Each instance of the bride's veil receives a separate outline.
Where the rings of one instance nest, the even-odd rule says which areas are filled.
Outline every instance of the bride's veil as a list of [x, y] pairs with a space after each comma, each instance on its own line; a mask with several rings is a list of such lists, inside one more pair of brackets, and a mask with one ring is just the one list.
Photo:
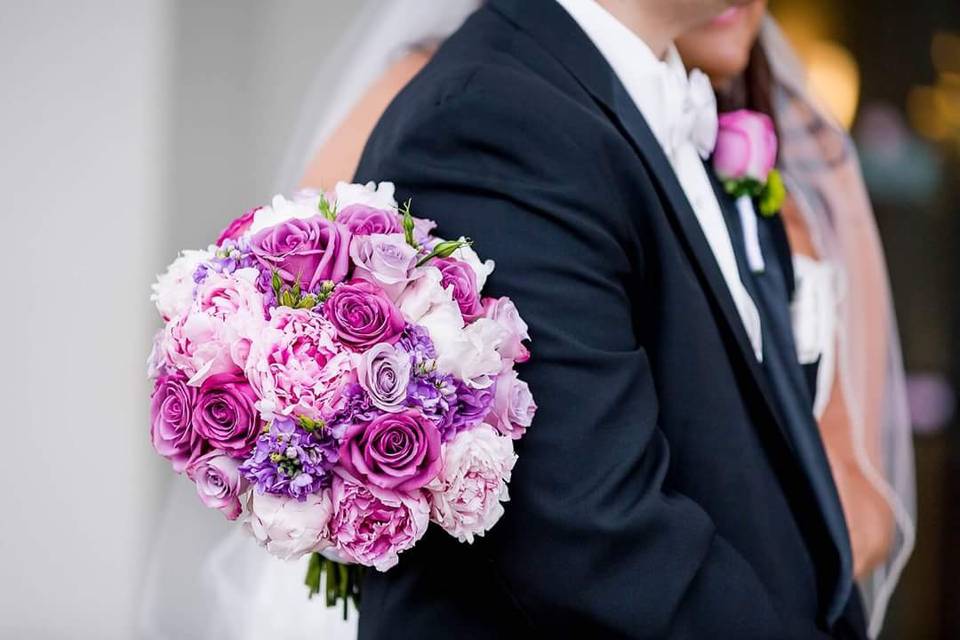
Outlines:
[[851, 444], [861, 473], [887, 503], [893, 518], [894, 535], [887, 559], [859, 584], [867, 612], [869, 636], [878, 636], [890, 597], [916, 541], [913, 449], [899, 338], [880, 239], [852, 140], [807, 91], [804, 70], [774, 20], [767, 18], [760, 39], [774, 78], [774, 106], [781, 137], [781, 164], [786, 181], [801, 210], [820, 256], [840, 271], [837, 323], [836, 375], [849, 416]]
[[[257, 640], [264, 638], [345, 640], [356, 636], [356, 613], [343, 622], [341, 610], [328, 609], [320, 599], [309, 601], [303, 581], [307, 561], [284, 562], [271, 557], [235, 524], [227, 523], [218, 512], [203, 508], [191, 483], [179, 477], [172, 482], [148, 564], [140, 618], [141, 634], [153, 640]], [[372, 84], [399, 58], [415, 48], [433, 45], [449, 36], [479, 4], [479, 0], [368, 0], [360, 2], [354, 19], [331, 50], [323, 43], [317, 42], [318, 67], [276, 179], [275, 192], [290, 193], [298, 183], [312, 154], [330, 135]]]

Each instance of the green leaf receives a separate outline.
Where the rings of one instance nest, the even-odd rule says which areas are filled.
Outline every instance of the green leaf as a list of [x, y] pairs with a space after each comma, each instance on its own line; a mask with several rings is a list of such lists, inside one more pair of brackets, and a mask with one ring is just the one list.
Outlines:
[[787, 194], [785, 185], [783, 181], [782, 176], [778, 170], [773, 169], [768, 176], [768, 180], [759, 197], [759, 208], [761, 215], [768, 217], [772, 217], [782, 209]]
[[271, 281], [272, 289], [274, 293], [275, 297], [279, 298], [280, 294], [283, 284], [282, 278], [277, 270], [273, 270], [272, 275]]
[[337, 216], [335, 205], [332, 205], [327, 199], [325, 194], [321, 191], [318, 208], [322, 216], [328, 220], [335, 221]]

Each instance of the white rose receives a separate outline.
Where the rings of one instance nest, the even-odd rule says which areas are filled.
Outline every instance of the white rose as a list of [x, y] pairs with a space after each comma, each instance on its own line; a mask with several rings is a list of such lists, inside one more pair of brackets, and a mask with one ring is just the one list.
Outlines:
[[482, 424], [474, 428], [460, 433], [450, 442], [444, 445], [442, 472], [427, 487], [431, 497], [431, 520], [462, 542], [472, 543], [475, 537], [488, 532], [504, 513], [503, 503], [509, 500], [507, 484], [517, 458], [514, 453], [512, 440], [498, 435], [490, 426]]
[[[494, 260], [481, 261], [477, 253], [468, 245], [464, 245], [458, 249], [453, 253], [453, 257], [459, 260], [466, 262], [474, 272], [476, 277], [476, 288], [478, 295], [482, 290], [488, 277], [494, 270], [495, 266]], [[459, 239], [465, 241], [464, 236]]]
[[245, 232], [244, 237], [248, 238], [264, 229], [272, 227], [291, 219], [307, 219], [320, 214], [316, 204], [319, 198], [304, 198], [291, 201], [280, 195], [275, 195], [270, 206], [259, 208], [254, 214], [254, 219], [249, 229]]
[[341, 211], [346, 207], [356, 203], [378, 209], [387, 210], [397, 209], [397, 204], [394, 198], [395, 188], [394, 184], [390, 182], [383, 182], [376, 184], [372, 181], [365, 184], [354, 184], [343, 182], [338, 182], [335, 188], [336, 206], [337, 211]]
[[195, 286], [194, 275], [200, 265], [212, 259], [212, 252], [201, 250], [186, 250], [181, 253], [174, 262], [170, 264], [164, 274], [158, 276], [157, 280], [152, 286], [152, 294], [150, 299], [154, 302], [159, 312], [166, 321], [181, 315], [188, 310], [192, 303]]
[[268, 552], [281, 559], [286, 560], [299, 558], [308, 553], [321, 550], [329, 546], [330, 542], [326, 538], [327, 529], [332, 511], [332, 506], [328, 491], [308, 495], [306, 500], [302, 502], [297, 499], [252, 491], [249, 501], [248, 508], [250, 515], [244, 525], [247, 529]]

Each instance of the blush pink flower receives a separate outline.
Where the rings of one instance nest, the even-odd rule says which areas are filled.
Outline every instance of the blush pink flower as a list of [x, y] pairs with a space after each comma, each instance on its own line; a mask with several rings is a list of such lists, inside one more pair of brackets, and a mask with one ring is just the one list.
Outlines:
[[326, 536], [331, 515], [331, 502], [329, 492], [325, 490], [316, 494], [309, 494], [305, 500], [265, 493], [251, 492], [248, 506], [250, 517], [245, 524], [246, 528], [269, 553], [283, 560], [297, 559], [308, 553], [322, 550], [331, 545]]
[[333, 399], [342, 385], [355, 381], [351, 356], [338, 345], [335, 328], [318, 313], [312, 310], [278, 307], [271, 310], [271, 317], [266, 326], [254, 342], [247, 362], [246, 375], [261, 400], [259, 407], [264, 418], [269, 420], [275, 414], [287, 416], [294, 414], [317, 419]]
[[514, 362], [519, 363], [526, 362], [530, 356], [529, 350], [522, 342], [530, 340], [527, 324], [522, 319], [513, 302], [507, 297], [499, 298], [484, 298], [484, 317], [493, 320], [505, 330], [505, 336], [497, 349], [504, 360], [504, 367], [511, 367]]
[[385, 571], [396, 565], [398, 561], [398, 554], [412, 547], [425, 533], [429, 524], [430, 505], [424, 493], [406, 494], [384, 490], [371, 486], [365, 486], [349, 478], [337, 476], [333, 481], [331, 492], [333, 511], [329, 524], [330, 538], [334, 543], [337, 556], [346, 560]]
[[724, 181], [750, 179], [764, 184], [776, 163], [778, 143], [774, 125], [771, 119], [765, 114], [749, 110], [739, 110], [719, 115], [719, 130], [713, 158], [713, 166], [719, 178]]
[[254, 283], [259, 275], [256, 269], [244, 268], [229, 274], [211, 272], [197, 290], [193, 304], [186, 314], [166, 325], [162, 342], [165, 361], [188, 375], [190, 385], [200, 385], [210, 375], [241, 370], [244, 366], [253, 339], [265, 325], [264, 299]]
[[460, 433], [450, 442], [444, 445], [442, 473], [427, 487], [431, 498], [431, 519], [451, 535], [463, 542], [472, 543], [475, 536], [479, 536], [490, 530], [505, 512], [502, 503], [509, 500], [507, 484], [516, 460], [511, 439], [499, 435], [489, 425], [482, 425]]

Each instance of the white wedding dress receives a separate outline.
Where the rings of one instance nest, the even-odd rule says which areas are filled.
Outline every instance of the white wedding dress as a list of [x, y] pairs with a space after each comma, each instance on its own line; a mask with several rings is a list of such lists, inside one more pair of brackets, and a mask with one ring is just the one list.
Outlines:
[[[143, 636], [152, 640], [259, 640], [267, 637], [288, 640], [349, 640], [357, 636], [357, 615], [353, 609], [344, 621], [342, 609], [328, 609], [321, 598], [308, 600], [304, 579], [308, 560], [285, 562], [273, 558], [238, 527], [224, 521], [219, 513], [204, 508], [186, 478], [174, 479], [149, 565], [140, 624]], [[360, 6], [353, 26], [342, 34], [340, 45], [320, 53], [322, 61], [277, 179], [277, 192], [292, 192], [314, 152], [338, 126], [374, 80], [378, 79], [394, 61], [420, 45], [443, 41], [479, 4], [478, 0], [368, 0]], [[878, 468], [863, 452], [858, 462], [889, 504], [896, 521], [896, 538], [887, 562], [859, 585], [867, 607], [871, 637], [878, 635], [887, 602], [913, 546], [915, 514], [911, 439], [895, 323], [890, 322], [884, 406], [874, 408], [885, 456]], [[794, 154], [784, 152], [784, 172], [792, 183], [820, 255], [832, 266], [854, 263], [864, 251], [877, 252], [876, 232], [857, 167], [848, 167], [857, 184], [829, 190], [835, 205], [824, 209], [802, 196], [829, 188], [839, 172], [831, 162], [806, 153], [799, 143]], [[827, 372], [840, 378], [852, 413], [862, 418], [869, 400], [863, 382], [867, 377], [857, 338], [858, 289], [848, 273], [840, 300], [827, 302], [836, 315], [836, 333], [821, 331], [820, 353], [831, 356]], [[768, 19], [761, 37], [781, 94], [788, 96], [777, 104], [779, 122], [796, 125], [798, 106], [805, 117], [815, 116], [832, 126], [803, 87], [803, 73], [776, 26]], [[857, 210], [856, 234], [845, 236], [843, 226], [831, 218], [846, 215], [844, 209]], [[864, 424], [858, 424], [856, 450], [866, 451]], [[822, 300], [813, 306], [821, 319], [831, 320]], [[828, 131], [850, 144], [841, 129]], [[810, 274], [810, 264], [798, 270]], [[889, 306], [889, 291], [881, 291]], [[829, 391], [830, 383], [818, 385]]]

